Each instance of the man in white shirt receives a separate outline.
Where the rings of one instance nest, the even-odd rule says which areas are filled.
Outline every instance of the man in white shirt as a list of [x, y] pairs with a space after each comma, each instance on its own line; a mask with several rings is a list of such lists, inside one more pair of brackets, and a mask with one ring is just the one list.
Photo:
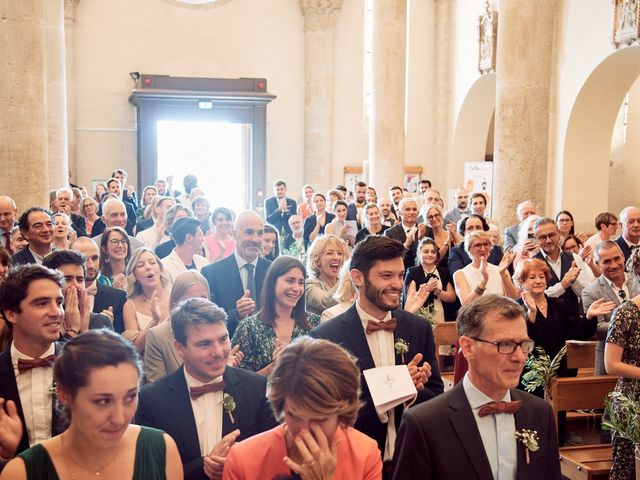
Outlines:
[[228, 366], [231, 345], [226, 323], [227, 316], [223, 310], [209, 301], [201, 298], [193, 298], [182, 303], [172, 312], [171, 325], [175, 340], [174, 345], [184, 364], [174, 372], [151, 384], [147, 385], [141, 389], [135, 423], [161, 429], [174, 439], [178, 447], [184, 468], [184, 479], [189, 480], [221, 479], [227, 450], [233, 443], [270, 429], [277, 425], [265, 396], [266, 378], [253, 372]]
[[[495, 295], [485, 295], [460, 309], [457, 324], [460, 347], [469, 365], [468, 371], [462, 382], [444, 394], [405, 412], [397, 437], [393, 480], [447, 479], [460, 478], [514, 480], [518, 478], [554, 480], [561, 480], [558, 445], [552, 410], [548, 403], [537, 397], [516, 389], [528, 354], [534, 346], [528, 335], [523, 308], [511, 299]], [[529, 448], [515, 435], [525, 433], [532, 430], [537, 448]]]
[[629, 258], [632, 250], [640, 247], [640, 209], [633, 206], [628, 206], [621, 211], [619, 216], [622, 229], [622, 233], [616, 240], [625, 256], [625, 260]]
[[13, 335], [13, 340], [10, 346], [0, 354], [0, 398], [15, 403], [22, 425], [22, 437], [16, 449], [17, 454], [61, 432], [55, 413], [52, 389], [54, 385], [53, 376], [53, 367], [56, 351], [56, 342], [65, 328], [62, 291], [63, 281], [62, 274], [39, 265], [25, 265], [10, 272], [0, 287], [0, 311]]
[[154, 219], [154, 223], [151, 227], [144, 230], [136, 235], [136, 239], [143, 243], [147, 247], [152, 250], [160, 244], [169, 240], [170, 239], [165, 230], [165, 223], [164, 221], [166, 212], [176, 204], [175, 199], [171, 197], [163, 197], [155, 204], [153, 215]]
[[165, 273], [168, 275], [172, 283], [179, 274], [189, 270], [195, 270], [199, 271], [205, 266], [209, 264], [207, 259], [197, 254], [202, 252], [203, 236], [199, 221], [195, 218], [189, 217], [185, 217], [177, 219], [172, 229], [172, 236], [176, 244], [176, 246], [169, 255], [162, 260]]
[[12, 260], [13, 265], [19, 265], [31, 263], [41, 264], [44, 257], [52, 251], [53, 237], [53, 225], [51, 217], [48, 211], [40, 207], [32, 207], [22, 213], [19, 219], [19, 224], [20, 230], [24, 238], [29, 242], [28, 246], [13, 255]]

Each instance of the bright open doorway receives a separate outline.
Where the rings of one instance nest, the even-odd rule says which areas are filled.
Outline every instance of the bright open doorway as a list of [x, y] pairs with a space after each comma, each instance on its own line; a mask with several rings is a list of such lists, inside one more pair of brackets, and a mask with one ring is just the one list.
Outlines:
[[197, 175], [200, 187], [211, 204], [211, 210], [221, 206], [230, 208], [236, 213], [249, 207], [247, 175], [251, 149], [251, 124], [219, 122], [171, 121], [157, 121], [157, 160], [158, 178], [165, 178], [170, 174], [174, 176], [174, 187], [182, 191], [182, 180], [187, 173]]

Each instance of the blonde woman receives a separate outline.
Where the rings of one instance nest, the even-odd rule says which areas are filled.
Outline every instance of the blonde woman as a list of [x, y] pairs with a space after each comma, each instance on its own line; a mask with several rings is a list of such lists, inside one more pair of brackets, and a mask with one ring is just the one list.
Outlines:
[[308, 276], [305, 287], [305, 292], [307, 311], [321, 315], [326, 309], [338, 304], [334, 296], [337, 289], [339, 274], [347, 255], [345, 251], [347, 247], [344, 242], [334, 235], [326, 235], [315, 238], [307, 253], [307, 272]]

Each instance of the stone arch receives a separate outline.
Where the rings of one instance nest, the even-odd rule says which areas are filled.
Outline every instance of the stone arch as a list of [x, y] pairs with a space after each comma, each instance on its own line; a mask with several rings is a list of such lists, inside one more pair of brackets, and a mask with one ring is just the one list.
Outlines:
[[450, 183], [457, 185], [463, 182], [464, 161], [484, 161], [487, 147], [487, 139], [494, 117], [496, 98], [496, 74], [486, 74], [477, 79], [468, 90], [457, 116], [453, 142], [453, 162], [451, 162]]
[[561, 175], [556, 184], [561, 186], [556, 197], [556, 207], [570, 209], [575, 218], [592, 219], [608, 204], [610, 155], [613, 129], [620, 108], [626, 94], [640, 75], [640, 46], [622, 48], [608, 56], [591, 72], [578, 93], [568, 120], [562, 159]]

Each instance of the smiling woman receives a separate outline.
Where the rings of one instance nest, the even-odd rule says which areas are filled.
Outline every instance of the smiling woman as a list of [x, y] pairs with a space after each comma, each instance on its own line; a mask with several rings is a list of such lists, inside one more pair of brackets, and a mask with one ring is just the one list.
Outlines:
[[45, 441], [23, 452], [4, 469], [0, 478], [15, 480], [45, 478], [54, 480], [79, 478], [88, 474], [107, 478], [160, 479], [180, 479], [183, 475], [181, 462], [175, 443], [169, 436], [158, 430], [130, 424], [136, 409], [141, 369], [138, 356], [132, 345], [117, 334], [104, 330], [93, 330], [71, 339], [65, 346], [54, 367], [54, 378], [57, 385], [56, 394], [71, 420], [69, 427], [61, 434]]
[[307, 333], [320, 322], [318, 315], [305, 312], [305, 269], [303, 264], [295, 258], [284, 256], [276, 259], [270, 266], [265, 277], [261, 301], [262, 309], [255, 314], [240, 321], [232, 339], [232, 345], [238, 345], [244, 356], [240, 366], [268, 376], [283, 348], [294, 339]]

